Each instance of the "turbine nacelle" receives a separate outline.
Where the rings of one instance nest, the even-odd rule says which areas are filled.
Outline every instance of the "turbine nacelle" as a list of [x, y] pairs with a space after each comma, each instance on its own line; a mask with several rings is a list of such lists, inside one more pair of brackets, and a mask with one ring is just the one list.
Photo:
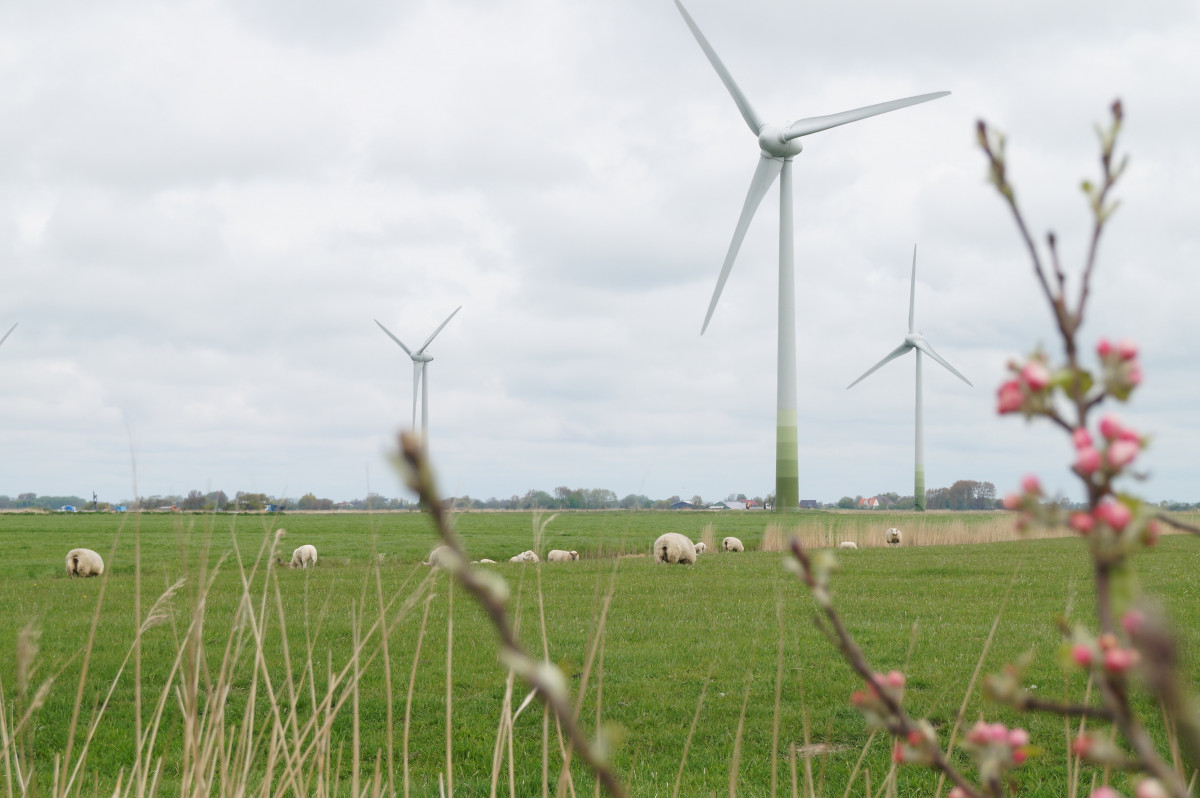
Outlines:
[[920, 347], [921, 344], [926, 342], [925, 338], [920, 333], [908, 333], [904, 339], [905, 344], [911, 347]]
[[432, 356], [422, 352], [412, 353], [411, 357], [414, 363], [427, 363], [433, 360]]
[[785, 137], [789, 124], [783, 126], [767, 124], [760, 129], [758, 136], [758, 143], [765, 157], [778, 158], [790, 158], [801, 152], [803, 148], [799, 138], [794, 138], [790, 140]]

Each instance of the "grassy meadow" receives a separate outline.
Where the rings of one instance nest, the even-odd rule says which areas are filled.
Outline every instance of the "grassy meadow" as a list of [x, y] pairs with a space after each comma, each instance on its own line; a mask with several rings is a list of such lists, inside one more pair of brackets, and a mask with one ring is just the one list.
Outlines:
[[[484, 795], [554, 795], [563, 761], [560, 738], [536, 701], [511, 718], [528, 692], [497, 660], [495, 634], [481, 611], [444, 576], [419, 564], [437, 542], [428, 518], [415, 512], [382, 514], [186, 515], [0, 514], [0, 716], [0, 742], [11, 737], [0, 778], [5, 794], [43, 794]], [[1002, 513], [807, 513], [783, 520], [755, 512], [597, 512], [535, 517], [528, 513], [463, 513], [454, 520], [472, 557], [489, 557], [512, 591], [508, 606], [527, 651], [548, 654], [581, 699], [580, 719], [594, 737], [598, 722], [631, 796], [722, 795], [790, 795], [795, 774], [799, 794], [935, 794], [936, 777], [922, 767], [891, 767], [889, 740], [870, 736], [847, 698], [861, 684], [813, 622], [815, 606], [772, 548], [795, 532], [811, 548], [855, 539], [861, 550], [841, 553], [834, 600], [876, 668], [905, 670], [909, 711], [931, 719], [945, 744], [997, 616], [1000, 622], [983, 664], [985, 674], [1028, 651], [1035, 657], [1024, 681], [1046, 697], [1084, 696], [1084, 676], [1065, 677], [1057, 662], [1057, 615], [1091, 624], [1092, 582], [1086, 550], [1073, 538], [1017, 539]], [[1161, 597], [1181, 634], [1183, 653], [1197, 662], [1200, 596], [1195, 567], [1200, 540], [1178, 534], [1135, 559], [1145, 587]], [[1025, 795], [1072, 795], [1063, 720], [1020, 715], [983, 702], [976, 686], [963, 714], [1027, 726], [1043, 754], [1021, 776]], [[694, 567], [657, 566], [645, 553], [664, 531], [745, 541], [746, 554], [704, 554]], [[306, 571], [266, 567], [275, 525], [288, 529], [277, 545], [285, 560], [303, 542], [318, 547], [319, 566]], [[98, 550], [108, 567], [103, 579], [70, 579], [62, 558], [77, 545]], [[579, 550], [577, 563], [524, 566], [502, 562], [526, 548]], [[564, 783], [564, 795], [593, 794], [593, 780], [575, 760]], [[881, 536], [889, 525], [904, 530], [905, 546], [887, 550]], [[39, 709], [28, 712], [45, 680], [53, 679]], [[1142, 704], [1143, 715], [1158, 723], [1158, 709]], [[1086, 766], [1078, 778], [1086, 788], [1094, 774]], [[21, 634], [31, 621], [41, 635]]]

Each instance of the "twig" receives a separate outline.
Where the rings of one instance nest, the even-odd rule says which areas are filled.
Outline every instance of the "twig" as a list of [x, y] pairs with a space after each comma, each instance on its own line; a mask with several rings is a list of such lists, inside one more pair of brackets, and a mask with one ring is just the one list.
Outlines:
[[424, 508], [428, 512], [444, 543], [453, 553], [444, 565], [461, 585], [475, 598], [490, 619], [500, 639], [502, 662], [535, 689], [542, 700], [552, 711], [567, 734], [571, 745], [579, 753], [610, 795], [625, 798], [626, 792], [605, 760], [575, 721], [566, 686], [561, 672], [553, 665], [536, 661], [524, 650], [516, 638], [506, 613], [507, 587], [495, 574], [470, 568], [467, 558], [441, 502], [427, 455], [418, 435], [406, 432], [399, 435], [400, 455], [409, 486], [416, 491]]

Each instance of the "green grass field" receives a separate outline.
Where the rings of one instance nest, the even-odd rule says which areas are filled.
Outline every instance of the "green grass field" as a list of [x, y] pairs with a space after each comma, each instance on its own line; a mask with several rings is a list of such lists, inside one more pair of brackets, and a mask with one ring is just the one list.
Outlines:
[[[71, 759], [78, 759], [84, 732], [136, 639], [138, 588], [142, 615], [169, 585], [186, 576], [163, 622], [141, 637], [140, 684], [131, 658], [94, 733], [76, 788], [111, 795], [119, 773], [127, 784], [137, 748], [138, 717], [145, 728], [161, 695], [166, 699], [151, 761], [162, 760], [157, 792], [173, 796], [195, 763], [194, 740], [205, 732], [202, 704], [216, 684], [228, 687], [211, 705], [222, 710], [217, 747], [235, 750], [239, 730], [248, 726], [259, 750], [269, 749], [275, 725], [306, 741], [304, 726], [336, 673], [353, 660], [360, 675], [332, 688], [346, 702], [336, 714], [317, 713], [328, 726], [324, 763], [326, 782], [368, 792], [378, 756], [387, 784], [400, 793], [402, 732], [406, 695], [425, 606], [429, 612], [416, 672], [408, 746], [412, 795], [435, 795], [446, 763], [447, 612], [453, 591], [451, 754], [455, 795], [488, 795], [507, 675], [496, 656], [495, 633], [466, 595], [418, 564], [437, 542], [428, 519], [419, 514], [238, 516], [0, 515], [0, 676], [9, 730], [43, 680], [56, 675], [50, 694], [18, 742], [44, 789], [52, 782], [56, 757], [66, 750], [81, 670], [88, 667]], [[708, 686], [682, 774], [681, 795], [729, 794], [730, 770], [745, 696], [736, 794], [769, 796], [773, 766], [781, 794], [790, 794], [789, 747], [803, 745], [806, 721], [813, 746], [813, 778], [825, 795], [842, 796], [869, 734], [847, 699], [860, 682], [813, 623], [814, 606], [801, 585], [781, 567], [781, 553], [708, 554], [693, 567], [657, 566], [642, 554], [663, 531], [736, 536], [755, 549], [772, 517], [754, 513], [562, 513], [549, 522], [539, 549], [578, 549], [585, 558], [575, 564], [491, 565], [511, 586], [510, 609], [528, 651], [543, 651], [537, 597], [543, 596], [548, 653], [578, 691], [602, 601], [612, 588], [602, 654], [588, 681], [581, 717], [594, 734], [597, 692], [603, 720], [617, 741], [612, 760], [634, 796], [671, 795], [702, 689]], [[932, 720], [945, 741], [1005, 593], [1013, 585], [984, 672], [1031, 650], [1036, 658], [1025, 679], [1042, 695], [1082, 697], [1084, 677], [1065, 678], [1057, 662], [1057, 614], [1091, 623], [1092, 584], [1086, 551], [1072, 538], [970, 544], [972, 532], [990, 541], [996, 513], [905, 515], [812, 514], [803, 521], [805, 540], [873, 539], [888, 525], [919, 531], [920, 545], [844, 552], [834, 588], [839, 610], [877, 668], [909, 673], [908, 708]], [[1135, 560], [1147, 589], [1161, 596], [1181, 633], [1183, 652], [1195, 663], [1200, 615], [1194, 538], [1172, 535]], [[1066, 732], [1061, 718], [1027, 717], [982, 702], [976, 689], [965, 712], [1028, 727], [1044, 753], [1022, 778], [1027, 795], [1067, 795]], [[533, 545], [534, 518], [526, 513], [468, 513], [455, 518], [471, 556], [503, 560]], [[543, 712], [536, 703], [516, 719], [513, 740], [514, 795], [542, 795]], [[312, 542], [321, 554], [318, 568], [307, 571], [253, 569], [270, 535], [269, 523], [287, 528], [281, 551]], [[76, 545], [100, 551], [109, 569], [106, 580], [66, 578], [62, 557]], [[890, 741], [877, 736], [854, 780], [862, 795], [866, 770], [876, 791], [889, 771]], [[17, 635], [31, 620], [42, 630], [29, 688], [18, 677]], [[925, 769], [904, 766], [895, 773], [897, 795], [932, 794], [936, 779]], [[783, 646], [778, 755], [772, 758], [778, 644]], [[576, 792], [592, 794], [592, 778], [576, 762], [572, 769]], [[561, 758], [551, 724], [550, 790], [553, 794]], [[202, 599], [204, 624], [189, 647], [188, 625]], [[253, 633], [263, 640], [227, 654], [227, 643]], [[247, 764], [251, 784], [270, 766], [268, 757]], [[386, 648], [371, 626], [382, 615], [390, 622]], [[101, 589], [104, 593], [94, 644], [85, 651]], [[242, 612], [244, 574], [254, 621]], [[499, 794], [510, 794], [505, 760]], [[365, 637], [362, 656], [354, 660], [355, 640]], [[1158, 708], [1137, 705], [1155, 723]], [[528, 692], [517, 684], [514, 704]]]

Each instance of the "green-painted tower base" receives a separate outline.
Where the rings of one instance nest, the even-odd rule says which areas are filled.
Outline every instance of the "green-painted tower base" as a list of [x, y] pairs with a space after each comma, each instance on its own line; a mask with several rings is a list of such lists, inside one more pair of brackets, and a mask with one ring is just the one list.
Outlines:
[[775, 499], [775, 510], [785, 512], [799, 510], [798, 459], [798, 435], [795, 411], [779, 411], [777, 427], [776, 494]]
[[918, 466], [915, 470], [914, 501], [914, 509], [920, 512], [924, 512], [926, 508], [925, 479], [924, 471], [923, 467]]

